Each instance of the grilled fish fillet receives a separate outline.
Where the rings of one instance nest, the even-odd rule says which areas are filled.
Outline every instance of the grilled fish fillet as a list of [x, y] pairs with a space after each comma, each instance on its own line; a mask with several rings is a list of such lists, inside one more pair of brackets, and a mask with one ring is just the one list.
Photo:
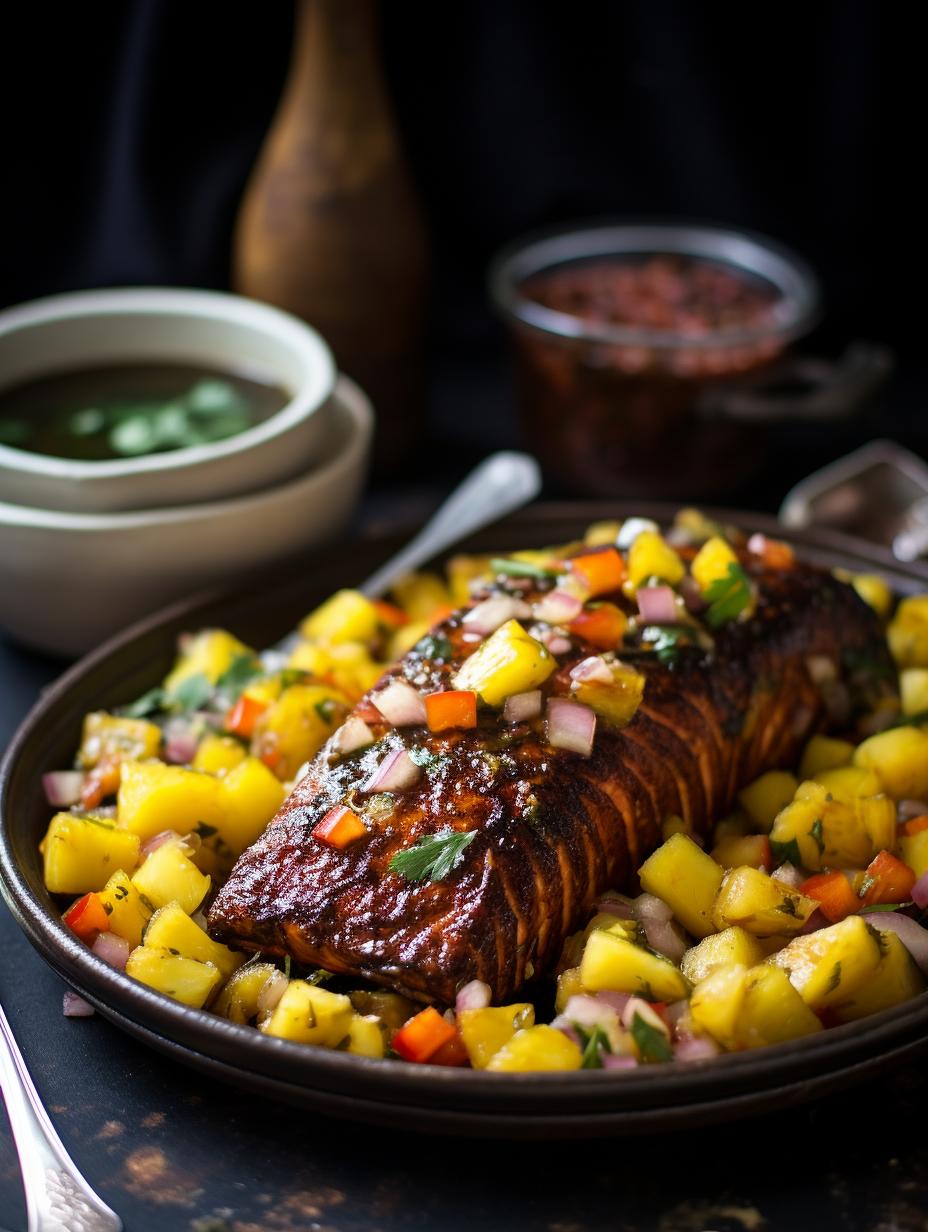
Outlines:
[[[212, 936], [244, 948], [291, 955], [298, 961], [374, 981], [421, 1000], [450, 1003], [463, 983], [478, 978], [489, 984], [497, 1004], [556, 963], [566, 937], [587, 919], [595, 899], [609, 887], [632, 887], [639, 863], [661, 842], [663, 820], [676, 813], [700, 834], [732, 807], [738, 790], [768, 768], [792, 765], [808, 735], [823, 724], [824, 708], [819, 682], [830, 676], [860, 684], [861, 664], [875, 666], [874, 679], [892, 671], [879, 621], [851, 588], [809, 565], [761, 573], [753, 566], [758, 603], [753, 619], [721, 628], [711, 652], [688, 648], [672, 666], [663, 666], [652, 652], [635, 661], [646, 678], [643, 701], [629, 726], [617, 731], [600, 722], [590, 757], [549, 747], [540, 724], [508, 728], [498, 718], [473, 730], [433, 734], [421, 727], [396, 730], [381, 722], [367, 699], [357, 709], [380, 739], [366, 750], [338, 760], [330, 740], [261, 838], [242, 855], [208, 915]], [[458, 612], [392, 671], [425, 692], [443, 687], [470, 651]], [[442, 880], [413, 883], [389, 868], [392, 858], [424, 836], [449, 828], [476, 832], [457, 864]], [[392, 798], [366, 796], [361, 788], [390, 749], [413, 748], [425, 771], [416, 785]], [[370, 836], [335, 851], [310, 835], [327, 810], [350, 799], [367, 814]], [[578, 644], [563, 660], [554, 684], [591, 649]]]

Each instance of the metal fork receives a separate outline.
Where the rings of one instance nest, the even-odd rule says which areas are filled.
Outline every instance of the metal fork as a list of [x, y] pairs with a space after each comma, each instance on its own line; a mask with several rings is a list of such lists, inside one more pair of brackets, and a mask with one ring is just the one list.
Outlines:
[[0, 1088], [6, 1107], [20, 1163], [26, 1199], [29, 1232], [122, 1232], [122, 1221], [102, 1201], [79, 1171], [58, 1136], [40, 1100], [3, 1010], [0, 1005]]

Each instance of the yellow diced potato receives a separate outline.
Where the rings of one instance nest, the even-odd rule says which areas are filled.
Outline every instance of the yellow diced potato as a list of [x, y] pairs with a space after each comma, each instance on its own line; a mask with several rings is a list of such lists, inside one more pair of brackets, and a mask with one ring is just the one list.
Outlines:
[[174, 954], [170, 950], [141, 946], [132, 951], [127, 961], [126, 973], [142, 983], [188, 1006], [199, 1009], [206, 1004], [222, 980], [221, 972], [214, 966]]
[[354, 1009], [360, 1016], [375, 1016], [385, 1023], [391, 1031], [399, 1030], [419, 1008], [410, 1000], [400, 994], [381, 989], [372, 990], [355, 990], [348, 994]]
[[152, 916], [145, 933], [144, 946], [170, 950], [184, 957], [211, 964], [219, 969], [225, 980], [244, 962], [244, 956], [215, 941], [174, 901], [161, 908]]
[[221, 990], [213, 1007], [214, 1012], [236, 1023], [245, 1024], [253, 1021], [258, 1015], [258, 999], [267, 982], [278, 970], [273, 964], [250, 962], [237, 970], [225, 984]]
[[736, 925], [757, 936], [798, 933], [818, 905], [817, 901], [804, 895], [755, 868], [743, 867], [731, 871], [725, 876], [713, 909], [713, 917], [718, 931]]
[[821, 1021], [792, 985], [785, 971], [773, 965], [761, 964], [748, 971], [744, 995], [738, 1013], [736, 1027], [736, 1042], [738, 1047], [746, 1049], [776, 1044], [818, 1032], [823, 1029]]
[[733, 926], [707, 937], [686, 951], [681, 962], [681, 968], [684, 975], [693, 985], [699, 984], [717, 967], [741, 965], [747, 968], [755, 966], [766, 956], [758, 939], [739, 927]]
[[362, 1016], [355, 1013], [349, 1022], [347, 1051], [352, 1054], [374, 1058], [383, 1058], [386, 1049], [383, 1025], [380, 1019], [375, 1016]]
[[928, 595], [906, 597], [901, 601], [887, 629], [887, 637], [893, 657], [900, 668], [917, 667], [928, 668]]
[[513, 619], [500, 626], [464, 663], [454, 677], [454, 689], [475, 690], [489, 706], [501, 706], [509, 696], [537, 688], [557, 667], [556, 661], [546, 647], [529, 635], [517, 620]]
[[343, 694], [327, 685], [298, 684], [286, 689], [277, 701], [261, 715], [256, 725], [252, 746], [254, 752], [260, 756], [274, 755], [274, 772], [282, 780], [291, 780], [302, 764], [311, 759], [331, 734], [343, 721], [350, 709], [349, 701]]
[[696, 937], [705, 937], [715, 930], [712, 915], [713, 906], [725, 871], [691, 839], [687, 835], [680, 833], [672, 836], [646, 860], [639, 871], [639, 879], [644, 890], [664, 900], [684, 927]]
[[873, 856], [873, 842], [864, 820], [864, 812], [857, 805], [834, 798], [823, 785], [816, 783], [801, 784], [796, 799], [777, 815], [770, 837], [776, 860], [786, 859], [813, 870], [825, 867], [865, 866]]
[[52, 819], [42, 844], [45, 886], [51, 893], [81, 894], [102, 889], [117, 869], [130, 874], [138, 863], [140, 844], [138, 836], [118, 829], [106, 819], [81, 818], [69, 813], [58, 813]]
[[928, 668], [905, 668], [899, 675], [900, 694], [903, 714], [907, 717], [924, 714], [928, 715]]
[[451, 595], [441, 578], [434, 573], [421, 572], [410, 574], [396, 582], [392, 588], [393, 596], [412, 621], [426, 620], [430, 622], [437, 612], [452, 606]]
[[472, 584], [482, 579], [489, 580], [491, 573], [490, 556], [456, 555], [447, 561], [446, 570], [452, 603], [456, 607], [463, 607], [470, 601]]
[[580, 974], [580, 968], [579, 966], [566, 969], [558, 975], [556, 991], [555, 1006], [557, 1012], [562, 1013], [569, 999], [573, 996], [582, 994], [584, 991]]
[[228, 632], [218, 629], [203, 630], [187, 641], [172, 670], [164, 681], [164, 687], [169, 693], [176, 691], [179, 685], [192, 676], [203, 675], [214, 685], [238, 657], [255, 653], [249, 647]]
[[299, 633], [308, 640], [333, 645], [344, 642], [369, 642], [377, 635], [381, 622], [380, 614], [371, 600], [356, 590], [344, 589], [338, 591], [324, 602], [302, 621]]
[[800, 764], [799, 771], [801, 780], [812, 779], [823, 772], [846, 766], [850, 763], [854, 752], [854, 746], [851, 742], [820, 735], [813, 735], [805, 747]]
[[928, 830], [922, 830], [913, 835], [903, 835], [899, 841], [900, 854], [902, 859], [915, 873], [917, 878], [923, 876], [928, 870]]
[[754, 823], [764, 831], [769, 832], [777, 815], [792, 799], [799, 784], [794, 775], [787, 771], [773, 770], [762, 775], [741, 791], [738, 796], [739, 801]]
[[242, 762], [246, 756], [246, 751], [241, 742], [233, 737], [209, 733], [201, 740], [191, 765], [191, 769], [221, 777]]
[[103, 889], [99, 892], [109, 919], [110, 930], [127, 941], [132, 949], [139, 945], [153, 910], [152, 906], [138, 891], [125, 871], [117, 870], [109, 879]]
[[217, 828], [221, 818], [221, 802], [220, 781], [210, 775], [182, 767], [154, 762], [129, 762], [122, 763], [117, 798], [117, 814], [119, 827], [139, 836], [143, 842], [166, 830], [172, 830], [185, 835], [201, 826], [211, 830]]
[[874, 574], [852, 574], [851, 579], [851, 584], [857, 593], [880, 617], [885, 619], [889, 614], [892, 604], [892, 592], [886, 581], [882, 576]]
[[161, 731], [158, 726], [145, 720], [111, 715], [105, 712], [92, 712], [85, 716], [78, 760], [82, 768], [89, 769], [102, 762], [117, 762], [125, 760], [139, 760], [157, 757], [161, 742]]
[[770, 960], [789, 974], [790, 981], [810, 1007], [815, 1010], [845, 1002], [854, 996], [875, 973], [882, 956], [878, 933], [860, 915], [853, 915], [838, 923], [796, 938]]
[[600, 716], [616, 727], [626, 726], [635, 715], [643, 697], [645, 685], [644, 675], [620, 661], [610, 666], [613, 679], [611, 684], [598, 681], [582, 683], [575, 687], [574, 695], [578, 701], [589, 706]]
[[163, 907], [175, 900], [186, 913], [192, 914], [200, 905], [209, 889], [211, 882], [209, 875], [202, 873], [191, 860], [183, 844], [178, 840], [169, 840], [150, 853], [132, 877], [136, 889], [156, 908]]
[[704, 594], [716, 581], [724, 580], [728, 577], [730, 566], [738, 563], [738, 558], [726, 540], [719, 536], [713, 536], [702, 545], [692, 562], [691, 573]]
[[458, 1016], [458, 1026], [472, 1066], [477, 1069], [485, 1069], [498, 1051], [511, 1040], [519, 1030], [534, 1025], [534, 1007], [529, 1003], [519, 1003], [505, 1006], [462, 1011]]
[[689, 1014], [696, 1032], [710, 1036], [727, 1049], [737, 1048], [737, 1023], [747, 986], [748, 969], [742, 963], [729, 966], [716, 967], [693, 989], [689, 1004]]
[[833, 1005], [834, 1013], [840, 1022], [854, 1021], [904, 1002], [925, 990], [925, 980], [902, 941], [894, 932], [879, 929], [878, 916], [872, 916], [874, 925], [880, 933], [882, 956], [876, 969], [847, 1001], [840, 1001]]
[[884, 791], [895, 799], [922, 799], [928, 792], [928, 733], [912, 726], [902, 726], [871, 736], [857, 747], [854, 757], [855, 765], [870, 769], [877, 775]]
[[644, 529], [635, 539], [628, 552], [627, 563], [629, 582], [637, 588], [651, 578], [656, 578], [673, 586], [681, 581], [685, 573], [685, 567], [679, 555], [663, 538], [658, 532]]
[[545, 1025], [537, 1025], [520, 1030], [491, 1059], [486, 1069], [493, 1072], [516, 1072], [567, 1071], [579, 1069], [582, 1063], [582, 1054], [580, 1048], [564, 1034], [555, 1028]]
[[283, 784], [264, 764], [254, 757], [248, 757], [226, 775], [221, 782], [221, 818], [217, 827], [220, 836], [227, 848], [237, 856], [259, 837], [282, 804], [285, 794]]
[[260, 1027], [267, 1034], [303, 1043], [335, 1048], [348, 1038], [354, 1010], [348, 997], [310, 984], [303, 980], [292, 980], [266, 1023]]
[[646, 1000], [673, 1001], [687, 996], [689, 985], [678, 969], [667, 959], [633, 943], [625, 938], [608, 931], [596, 930], [590, 936], [584, 949], [580, 967], [582, 986], [590, 992], [609, 990], [642, 995]]

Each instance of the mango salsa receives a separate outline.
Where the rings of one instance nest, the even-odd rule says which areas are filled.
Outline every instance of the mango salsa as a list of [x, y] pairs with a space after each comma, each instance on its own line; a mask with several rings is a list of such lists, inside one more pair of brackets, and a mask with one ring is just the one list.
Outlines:
[[214, 966], [174, 954], [169, 950], [143, 946], [132, 951], [127, 961], [126, 973], [142, 983], [182, 1003], [195, 1008], [201, 1008], [206, 1004], [222, 980], [221, 972]]
[[142, 760], [157, 757], [161, 744], [161, 729], [147, 720], [111, 715], [105, 712], [92, 712], [85, 716], [78, 760], [82, 768], [89, 769], [103, 762], [120, 762], [126, 760]]
[[127, 941], [133, 948], [141, 943], [142, 936], [153, 911], [152, 905], [141, 895], [125, 871], [116, 870], [99, 893], [109, 920], [110, 930]]
[[646, 999], [670, 1002], [686, 997], [688, 989], [687, 981], [676, 967], [667, 959], [606, 930], [596, 930], [590, 936], [584, 949], [580, 967], [581, 982], [584, 988], [592, 992], [607, 990], [636, 994]]
[[511, 619], [501, 626], [465, 661], [454, 677], [454, 689], [475, 690], [488, 706], [501, 706], [508, 696], [534, 689], [544, 682], [557, 666], [554, 656], [539, 642], [529, 635], [517, 620]]
[[692, 563], [691, 571], [703, 594], [717, 581], [724, 580], [728, 577], [730, 565], [738, 563], [738, 558], [726, 540], [717, 535], [711, 537], [702, 545]]
[[193, 676], [202, 675], [212, 684], [216, 683], [238, 657], [254, 654], [252, 650], [232, 634], [220, 629], [202, 631], [186, 641], [172, 670], [164, 681], [164, 688], [169, 693], [176, 692], [179, 685]]
[[878, 778], [884, 791], [895, 799], [922, 799], [928, 792], [928, 733], [912, 726], [903, 726], [873, 735], [856, 748], [853, 764], [873, 770]]
[[260, 1027], [265, 1033], [298, 1042], [335, 1047], [348, 1038], [354, 1011], [348, 997], [297, 979], [291, 981], [267, 1022]]
[[658, 532], [644, 529], [634, 540], [628, 553], [628, 579], [633, 587], [639, 587], [649, 579], [654, 578], [674, 586], [682, 580], [686, 569], [679, 555], [663, 538]]
[[712, 917], [713, 906], [725, 871], [691, 839], [682, 832], [673, 835], [646, 860], [639, 871], [640, 882], [644, 890], [660, 898], [670, 906], [676, 917], [690, 933], [698, 937], [705, 937], [715, 930]]
[[928, 668], [928, 594], [904, 598], [899, 604], [897, 610], [887, 629], [887, 637], [893, 657], [900, 668], [916, 667]]
[[713, 909], [713, 916], [717, 929], [722, 930], [736, 924], [749, 933], [761, 936], [791, 934], [799, 931], [818, 905], [817, 901], [804, 895], [755, 868], [742, 867], [733, 870], [725, 876]]
[[534, 1024], [534, 1007], [528, 1002], [498, 1007], [489, 1007], [482, 1009], [465, 1011], [458, 1015], [458, 1024], [472, 1067], [485, 1070], [496, 1053], [513, 1038], [517, 1031]]
[[738, 798], [742, 806], [756, 825], [764, 831], [769, 832], [778, 814], [793, 798], [799, 784], [795, 776], [787, 771], [772, 770], [760, 776], [740, 792]]
[[182, 956], [215, 966], [226, 981], [244, 961], [244, 956], [213, 940], [181, 907], [177, 902], [172, 902], [156, 911], [146, 928], [144, 946], [165, 949]]
[[579, 1069], [582, 1062], [582, 1055], [578, 1046], [559, 1030], [546, 1025], [538, 1025], [519, 1030], [490, 1060], [486, 1068], [493, 1072], [508, 1072], [567, 1071]]
[[117, 815], [120, 828], [138, 836], [143, 842], [166, 830], [173, 830], [182, 835], [202, 827], [214, 830], [220, 825], [222, 813], [221, 782], [213, 776], [178, 766], [154, 762], [127, 762], [122, 763], [117, 800]]
[[377, 633], [381, 619], [376, 607], [366, 596], [355, 590], [344, 589], [337, 592], [323, 603], [300, 624], [300, 634], [309, 641], [317, 641], [330, 645], [346, 642], [367, 642]]
[[140, 846], [138, 835], [117, 829], [111, 821], [91, 817], [81, 818], [69, 813], [58, 813], [52, 819], [42, 845], [45, 885], [51, 893], [75, 895], [103, 889], [116, 870], [131, 873], [138, 863]]
[[169, 840], [150, 853], [131, 879], [137, 891], [156, 908], [163, 907], [175, 900], [186, 913], [191, 914], [200, 906], [210, 886], [210, 877], [199, 870], [190, 858], [182, 842], [178, 840]]
[[788, 973], [791, 982], [808, 1006], [815, 1010], [843, 1003], [854, 996], [875, 973], [883, 955], [879, 939], [881, 935], [859, 915], [853, 915], [838, 923], [794, 939], [770, 960]]

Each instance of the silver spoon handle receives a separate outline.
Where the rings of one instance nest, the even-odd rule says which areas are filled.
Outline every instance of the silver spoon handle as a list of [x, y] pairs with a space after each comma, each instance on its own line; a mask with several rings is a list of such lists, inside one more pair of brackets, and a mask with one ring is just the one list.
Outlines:
[[467, 535], [530, 502], [540, 492], [541, 480], [537, 462], [526, 453], [503, 451], [492, 455], [479, 465], [453, 492], [414, 539], [373, 574], [359, 589], [372, 599], [381, 596], [400, 578]]
[[29, 1232], [121, 1232], [122, 1222], [94, 1192], [70, 1158], [45, 1111], [0, 1005], [0, 1084], [19, 1158], [26, 1197]]

